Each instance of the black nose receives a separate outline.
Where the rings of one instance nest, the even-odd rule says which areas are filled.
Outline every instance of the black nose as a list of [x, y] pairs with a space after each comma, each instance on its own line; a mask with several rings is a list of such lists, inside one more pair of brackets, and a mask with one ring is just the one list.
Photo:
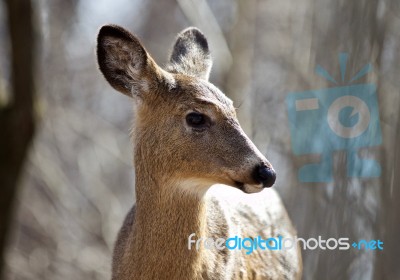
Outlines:
[[261, 165], [257, 167], [254, 173], [254, 178], [258, 183], [262, 183], [264, 188], [269, 187], [271, 187], [275, 182], [276, 178], [276, 174], [274, 170], [264, 165]]

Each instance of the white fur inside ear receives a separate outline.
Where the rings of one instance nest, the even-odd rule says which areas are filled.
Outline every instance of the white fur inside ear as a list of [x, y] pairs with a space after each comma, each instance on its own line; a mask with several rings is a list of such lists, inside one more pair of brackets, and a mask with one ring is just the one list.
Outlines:
[[167, 68], [169, 71], [179, 73], [185, 74], [189, 76], [200, 78], [208, 81], [211, 70], [212, 65], [212, 61], [210, 60], [204, 60], [204, 58], [199, 58], [197, 63], [196, 61], [188, 59], [180, 63], [170, 63]]
[[129, 96], [149, 91], [151, 84], [156, 82], [156, 79], [152, 80], [157, 76], [157, 71], [155, 63], [148, 65], [148, 61], [151, 59], [138, 39], [132, 34], [121, 27], [110, 25], [106, 25], [101, 28], [98, 35], [97, 54], [99, 67], [108, 82], [117, 90]]

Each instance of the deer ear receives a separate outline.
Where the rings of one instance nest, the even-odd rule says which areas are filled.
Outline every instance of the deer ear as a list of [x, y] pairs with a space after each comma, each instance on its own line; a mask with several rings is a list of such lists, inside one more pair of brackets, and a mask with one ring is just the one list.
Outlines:
[[212, 65], [212, 61], [207, 40], [199, 29], [191, 27], [182, 31], [178, 36], [173, 48], [167, 68], [168, 71], [175, 73], [179, 73], [208, 80]]
[[113, 88], [129, 96], [140, 95], [157, 85], [157, 79], [161, 74], [159, 68], [155, 63], [137, 38], [127, 30], [115, 25], [106, 25], [101, 28], [98, 35], [97, 44], [97, 56], [99, 67], [104, 76]]

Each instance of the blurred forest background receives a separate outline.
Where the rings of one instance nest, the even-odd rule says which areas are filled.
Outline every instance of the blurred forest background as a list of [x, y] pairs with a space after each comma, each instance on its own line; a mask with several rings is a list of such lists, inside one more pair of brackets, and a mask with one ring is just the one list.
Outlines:
[[[0, 249], [4, 253], [0, 268], [3, 279], [109, 279], [113, 243], [124, 216], [134, 201], [134, 178], [129, 130], [132, 120], [132, 100], [115, 92], [105, 81], [97, 69], [94, 50], [97, 32], [100, 26], [107, 23], [119, 24], [137, 34], [159, 64], [164, 64], [176, 34], [187, 26], [197, 26], [208, 37], [214, 60], [211, 80], [234, 100], [239, 109], [239, 117], [243, 127], [274, 166], [278, 173], [276, 188], [281, 194], [300, 237], [348, 237], [352, 239], [382, 239], [385, 243], [383, 251], [303, 251], [304, 279], [400, 279], [400, 151], [398, 147], [400, 135], [400, 2], [396, 0], [331, 1], [327, 0], [220, 0], [169, 0], [159, 1], [119, 0], [110, 1], [56, 0], [1, 0], [0, 7]], [[348, 78], [366, 64], [371, 62], [375, 70], [361, 79], [358, 83], [376, 83], [377, 87], [383, 143], [380, 147], [366, 149], [363, 153], [377, 158], [382, 167], [382, 177], [373, 179], [347, 179], [345, 172], [346, 153], [339, 152], [334, 155], [335, 182], [323, 184], [298, 183], [297, 169], [314, 157], [293, 155], [285, 99], [288, 93], [330, 87], [330, 83], [313, 73], [317, 63], [338, 79], [339, 75], [338, 52], [349, 52]]]

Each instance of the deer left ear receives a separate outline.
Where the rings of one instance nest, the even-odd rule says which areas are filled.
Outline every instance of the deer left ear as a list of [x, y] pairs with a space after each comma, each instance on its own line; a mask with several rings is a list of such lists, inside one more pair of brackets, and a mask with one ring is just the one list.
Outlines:
[[173, 73], [179, 73], [203, 79], [208, 80], [212, 65], [212, 61], [206, 37], [197, 28], [191, 27], [184, 30], [179, 34], [172, 51], [169, 62], [167, 66], [167, 70]]
[[164, 79], [163, 73], [159, 67], [147, 52], [136, 36], [119, 26], [113, 25], [105, 25], [99, 31], [97, 47], [97, 55], [99, 67], [104, 76], [111, 86], [122, 93], [131, 97], [136, 96], [144, 98], [148, 95], [150, 91], [158, 87], [159, 83]]

